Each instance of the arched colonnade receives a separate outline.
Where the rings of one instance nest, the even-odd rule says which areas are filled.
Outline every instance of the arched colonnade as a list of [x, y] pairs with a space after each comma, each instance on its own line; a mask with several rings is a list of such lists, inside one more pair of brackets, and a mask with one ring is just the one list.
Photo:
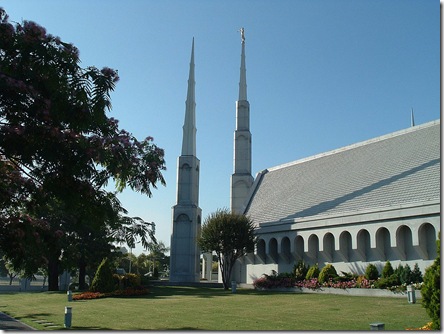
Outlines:
[[365, 262], [395, 260], [407, 261], [420, 259], [425, 260], [433, 260], [436, 256], [436, 249], [437, 229], [430, 222], [423, 222], [419, 224], [412, 225], [404, 224], [394, 224], [390, 226], [363, 226], [351, 228], [345, 230], [335, 226], [329, 230], [291, 231], [260, 235], [256, 247], [254, 259], [254, 263], [291, 263], [302, 259], [308, 264], [319, 263], [351, 262], [360, 261]]

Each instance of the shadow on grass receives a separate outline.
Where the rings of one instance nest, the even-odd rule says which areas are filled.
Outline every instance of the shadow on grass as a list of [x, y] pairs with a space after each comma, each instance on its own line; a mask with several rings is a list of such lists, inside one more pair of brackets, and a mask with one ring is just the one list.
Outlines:
[[231, 290], [225, 290], [222, 288], [211, 288], [197, 287], [175, 286], [153, 286], [149, 288], [149, 295], [141, 296], [141, 298], [154, 298], [158, 299], [165, 298], [170, 298], [176, 296], [191, 296], [203, 298], [225, 297], [238, 294], [239, 295], [279, 295], [287, 292], [275, 291], [277, 292], [269, 291], [261, 291], [250, 289], [237, 289], [236, 293], [233, 294]]
[[68, 330], [89, 330], [93, 331], [100, 330], [110, 330], [108, 331], [114, 330], [113, 328], [101, 327], [94, 326], [90, 327], [78, 326], [73, 326]]
[[208, 288], [196, 287], [174, 286], [153, 286], [149, 288], [150, 293], [144, 298], [168, 298], [176, 296], [193, 296], [201, 298], [210, 298], [222, 296], [227, 296], [231, 294], [229, 291], [218, 288]]
[[30, 314], [26, 314], [22, 316], [18, 316], [14, 318], [18, 320], [25, 319], [29, 319], [33, 320], [37, 319], [38, 320], [43, 318], [41, 317], [45, 317], [54, 316], [54, 314], [48, 313], [34, 313]]

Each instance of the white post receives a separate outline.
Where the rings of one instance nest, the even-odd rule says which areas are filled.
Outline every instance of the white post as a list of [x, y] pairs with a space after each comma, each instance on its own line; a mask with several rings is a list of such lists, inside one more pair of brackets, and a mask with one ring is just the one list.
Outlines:
[[64, 327], [66, 328], [70, 328], [72, 323], [72, 307], [65, 307], [65, 316]]

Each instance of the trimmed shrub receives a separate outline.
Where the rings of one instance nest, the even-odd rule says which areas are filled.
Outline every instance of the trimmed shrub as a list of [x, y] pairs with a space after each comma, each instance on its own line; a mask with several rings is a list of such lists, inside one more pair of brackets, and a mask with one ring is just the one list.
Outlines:
[[397, 275], [395, 274], [394, 274], [389, 277], [382, 277], [380, 278], [376, 281], [374, 283], [375, 288], [384, 289], [390, 288], [390, 287], [399, 285], [399, 279]]
[[293, 277], [294, 277], [296, 281], [301, 281], [305, 279], [308, 271], [308, 267], [304, 262], [303, 260], [299, 260], [297, 264], [295, 264], [292, 271]]
[[335, 268], [332, 264], [327, 264], [327, 265], [323, 267], [319, 274], [318, 279], [319, 283], [323, 284], [321, 283], [327, 282], [331, 279], [332, 280], [338, 277], [338, 275]]
[[382, 278], [387, 278], [394, 274], [394, 271], [392, 266], [390, 262], [391, 261], [387, 261], [383, 269], [381, 274]]
[[406, 264], [403, 269], [400, 275], [399, 276], [401, 285], [402, 284], [409, 284], [413, 283], [412, 276], [412, 272], [410, 266], [407, 264]]
[[110, 266], [108, 259], [104, 258], [98, 268], [91, 284], [90, 291], [93, 292], [97, 292], [106, 293], [114, 291], [116, 287], [113, 275], [113, 271]]
[[320, 272], [319, 269], [317, 262], [316, 264], [312, 265], [308, 270], [306, 277], [307, 281], [308, 280], [315, 278], [318, 278]]
[[432, 330], [440, 330], [440, 235], [438, 235], [437, 246], [437, 256], [433, 264], [425, 270], [424, 278], [424, 282], [421, 289], [422, 299], [422, 305], [426, 310], [432, 321]]
[[379, 276], [379, 273], [377, 267], [373, 264], [368, 264], [368, 265], [366, 269], [365, 275], [366, 279], [371, 280], [377, 280]]
[[422, 272], [421, 272], [417, 263], [416, 262], [413, 270], [412, 273], [412, 282], [415, 283], [419, 283], [423, 282], [423, 277]]

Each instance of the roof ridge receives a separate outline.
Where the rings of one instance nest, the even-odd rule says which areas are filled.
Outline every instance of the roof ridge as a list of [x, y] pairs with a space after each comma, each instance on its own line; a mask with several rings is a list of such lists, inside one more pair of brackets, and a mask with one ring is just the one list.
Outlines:
[[327, 156], [346, 151], [373, 143], [378, 142], [405, 134], [421, 130], [435, 125], [440, 124], [440, 119], [432, 121], [420, 125], [416, 125], [405, 129], [400, 130], [387, 134], [359, 142], [342, 147], [300, 159], [279, 165], [272, 167], [266, 169], [270, 172], [295, 165]]

